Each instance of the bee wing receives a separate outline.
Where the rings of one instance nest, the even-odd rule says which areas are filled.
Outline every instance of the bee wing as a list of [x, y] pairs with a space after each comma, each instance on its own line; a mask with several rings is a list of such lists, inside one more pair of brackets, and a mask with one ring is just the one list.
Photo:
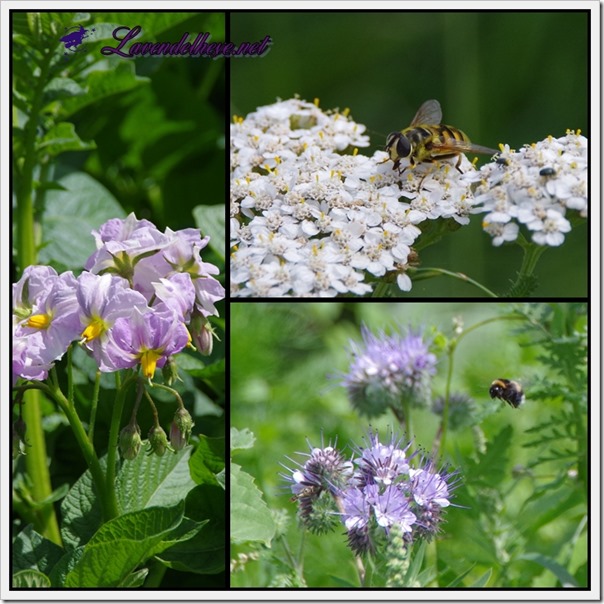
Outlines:
[[449, 152], [453, 153], [470, 152], [479, 153], [489, 155], [499, 154], [501, 151], [474, 144], [468, 141], [452, 139], [445, 141], [440, 140], [439, 138], [435, 137], [432, 141], [432, 149], [441, 152]]
[[411, 127], [423, 124], [426, 125], [439, 125], [442, 121], [442, 112], [440, 104], [437, 100], [432, 99], [426, 101], [421, 105], [411, 123], [410, 126]]

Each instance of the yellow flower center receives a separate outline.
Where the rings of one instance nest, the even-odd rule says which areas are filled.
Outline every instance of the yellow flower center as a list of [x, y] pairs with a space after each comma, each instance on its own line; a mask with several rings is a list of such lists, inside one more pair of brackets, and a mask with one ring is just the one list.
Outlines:
[[104, 320], [100, 317], [93, 317], [89, 324], [82, 333], [82, 337], [83, 341], [88, 342], [98, 337], [104, 333], [107, 329], [107, 325]]
[[52, 319], [50, 315], [46, 314], [39, 314], [30, 316], [26, 323], [28, 327], [39, 329], [46, 329], [50, 324]]
[[157, 360], [162, 356], [161, 352], [154, 350], [145, 350], [141, 355], [140, 360], [142, 369], [144, 374], [146, 378], [152, 378], [154, 374], [156, 367]]

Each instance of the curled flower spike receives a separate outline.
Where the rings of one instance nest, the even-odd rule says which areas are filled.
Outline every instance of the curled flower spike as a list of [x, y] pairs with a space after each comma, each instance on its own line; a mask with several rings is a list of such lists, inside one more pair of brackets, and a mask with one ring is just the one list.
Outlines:
[[390, 537], [401, 538], [405, 544], [418, 539], [431, 539], [440, 529], [443, 518], [443, 510], [449, 506], [452, 492], [460, 482], [456, 472], [445, 469], [437, 471], [433, 459], [406, 453], [412, 444], [392, 433], [388, 443], [381, 442], [377, 432], [369, 430], [367, 445], [352, 447], [357, 454], [352, 462], [345, 462], [343, 456], [333, 447], [312, 448], [308, 460], [297, 469], [281, 475], [291, 484], [291, 489], [298, 504], [298, 514], [304, 526], [317, 533], [334, 530], [333, 516], [339, 517], [346, 528], [348, 544], [357, 555], [376, 553], [389, 547]]

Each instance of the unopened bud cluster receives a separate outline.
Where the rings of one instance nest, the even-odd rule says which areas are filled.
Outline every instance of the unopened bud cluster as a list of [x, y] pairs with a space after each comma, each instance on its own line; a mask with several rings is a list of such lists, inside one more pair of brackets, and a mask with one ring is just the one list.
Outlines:
[[[194, 424], [192, 417], [185, 408], [181, 407], [176, 412], [171, 424], [169, 437], [161, 426], [154, 424], [150, 429], [147, 436], [147, 453], [162, 456], [168, 451], [176, 452], [184, 448], [188, 443]], [[123, 459], [134, 460], [139, 454], [143, 444], [140, 428], [134, 419], [121, 430], [119, 437], [119, 448]]]

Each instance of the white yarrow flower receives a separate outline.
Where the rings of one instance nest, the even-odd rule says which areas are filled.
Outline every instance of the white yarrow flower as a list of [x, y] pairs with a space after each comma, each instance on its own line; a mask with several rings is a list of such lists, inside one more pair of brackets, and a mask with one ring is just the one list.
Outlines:
[[370, 294], [376, 283], [386, 278], [403, 292], [411, 290], [413, 270], [418, 258], [414, 247], [428, 220], [445, 220], [462, 225], [468, 224], [473, 213], [484, 212], [483, 226], [496, 246], [517, 239], [521, 224], [539, 245], [560, 245], [571, 228], [565, 213], [576, 210], [583, 217], [587, 212], [587, 139], [570, 131], [559, 140], [552, 137], [514, 153], [505, 145], [498, 160], [478, 169], [462, 154], [459, 172], [455, 167], [459, 158], [422, 163], [411, 169], [404, 160], [396, 171], [386, 152], [377, 151], [370, 157], [358, 154], [358, 148], [370, 145], [364, 126], [351, 120], [346, 112], [324, 112], [315, 104], [293, 98], [259, 108], [244, 119], [236, 117], [231, 127], [231, 292], [234, 297], [326, 297]]

